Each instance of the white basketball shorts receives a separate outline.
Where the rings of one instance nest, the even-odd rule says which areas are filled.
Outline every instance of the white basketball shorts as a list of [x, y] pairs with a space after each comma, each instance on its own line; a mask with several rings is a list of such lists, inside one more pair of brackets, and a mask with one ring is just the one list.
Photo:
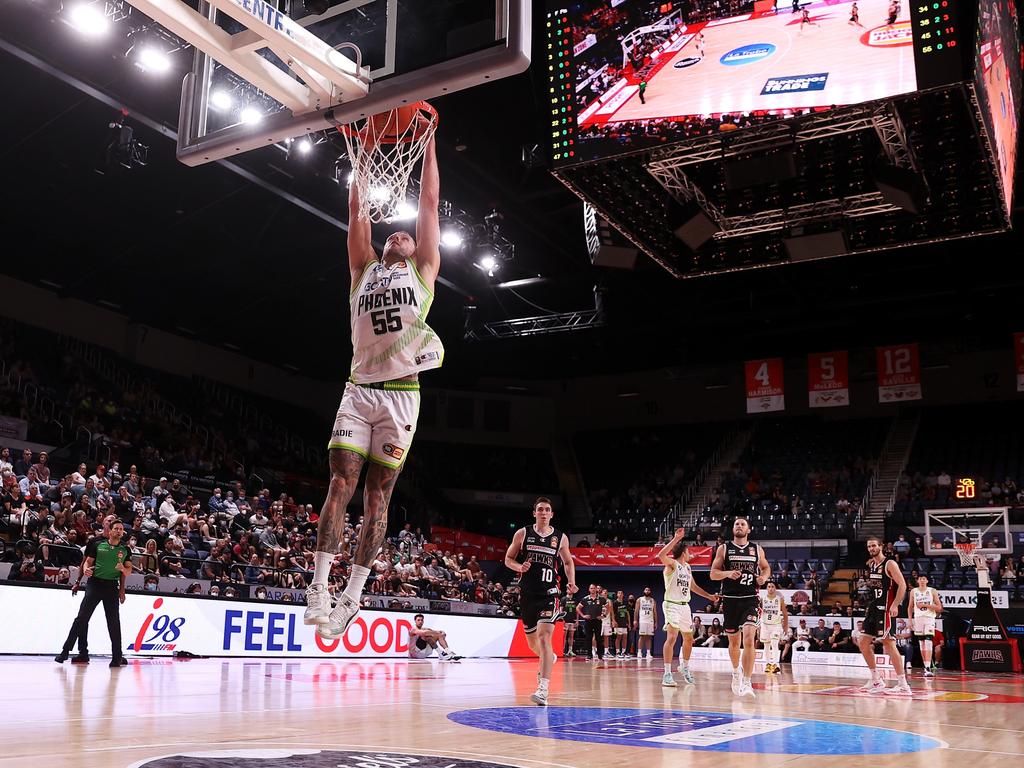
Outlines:
[[655, 626], [653, 621], [640, 621], [638, 627], [639, 625], [639, 635], [644, 636], [653, 636], [655, 633]]
[[933, 637], [935, 633], [936, 623], [935, 617], [917, 615], [913, 620], [913, 634], [917, 636], [922, 636]]
[[413, 659], [424, 659], [430, 657], [436, 649], [427, 643], [424, 648], [419, 648], [414, 640], [411, 640], [409, 648], [409, 657]]
[[767, 645], [771, 640], [772, 637], [781, 638], [782, 632], [781, 624], [761, 624], [759, 632], [761, 642]]
[[689, 605], [674, 603], [665, 601], [663, 604], [663, 609], [665, 617], [665, 625], [666, 629], [670, 626], [684, 633], [692, 633], [693, 630], [691, 612]]
[[613, 629], [611, 625], [610, 620], [605, 619], [602, 623], [602, 636], [611, 636], [613, 633]]
[[401, 467], [411, 446], [416, 429], [420, 402], [419, 383], [399, 381], [367, 385], [346, 384], [328, 447], [349, 450], [375, 463], [394, 469]]

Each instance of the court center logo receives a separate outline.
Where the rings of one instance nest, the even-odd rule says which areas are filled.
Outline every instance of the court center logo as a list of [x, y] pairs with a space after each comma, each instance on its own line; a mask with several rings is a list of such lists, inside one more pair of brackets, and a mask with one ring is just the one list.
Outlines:
[[157, 598], [153, 604], [153, 610], [142, 623], [134, 641], [127, 646], [127, 650], [136, 652], [147, 651], [174, 651], [182, 628], [187, 620], [183, 617], [173, 617], [167, 614], [157, 614], [156, 612], [163, 604], [163, 598]]
[[874, 28], [863, 33], [860, 39], [861, 44], [871, 47], [883, 47], [904, 46], [912, 44], [912, 29], [910, 21], [901, 21], [891, 25], [885, 25]]
[[341, 767], [364, 768], [512, 768], [506, 764], [444, 756], [368, 751], [285, 748], [281, 749], [252, 749], [196, 751], [151, 758], [133, 763], [127, 768], [337, 768]]
[[727, 66], [737, 66], [755, 63], [764, 60], [773, 54], [776, 50], [776, 45], [769, 43], [753, 43], [729, 51], [722, 55], [720, 59], [720, 63]]

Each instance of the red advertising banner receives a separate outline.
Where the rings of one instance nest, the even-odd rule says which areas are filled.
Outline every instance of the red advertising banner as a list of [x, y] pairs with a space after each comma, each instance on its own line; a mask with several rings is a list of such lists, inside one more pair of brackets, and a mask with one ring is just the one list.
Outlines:
[[1024, 391], [1024, 333], [1015, 333], [1014, 337], [1015, 355], [1017, 390], [1019, 392]]
[[432, 545], [425, 547], [429, 551], [437, 549], [443, 551], [451, 551], [455, 553], [461, 553], [468, 557], [475, 554], [479, 560], [503, 560], [511, 539], [507, 540], [438, 526], [431, 526]]
[[[577, 566], [634, 567], [662, 567], [656, 556], [661, 547], [608, 548], [598, 547], [596, 548], [572, 548], [571, 553]], [[689, 546], [690, 562], [693, 566], [710, 566], [712, 559], [712, 548], [708, 546]]]
[[879, 401], [883, 403], [920, 400], [922, 396], [918, 345], [914, 343], [876, 348], [876, 358], [878, 382]]
[[848, 351], [836, 351], [825, 353], [813, 353], [808, 355], [808, 379], [809, 407], [814, 408], [845, 406], [850, 404], [848, 366]]
[[747, 404], [747, 413], [757, 413], [784, 410], [783, 365], [781, 357], [761, 360], [745, 361], [745, 373]]

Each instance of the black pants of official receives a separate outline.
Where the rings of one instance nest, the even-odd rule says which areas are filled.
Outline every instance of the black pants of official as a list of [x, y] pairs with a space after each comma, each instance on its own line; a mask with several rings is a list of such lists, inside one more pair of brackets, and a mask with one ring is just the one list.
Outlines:
[[104, 580], [93, 577], [87, 581], [83, 602], [63, 647], [64, 653], [69, 653], [77, 640], [80, 655], [88, 655], [88, 624], [97, 606], [102, 602], [111, 643], [113, 660], [123, 657], [119, 611], [119, 581]]
[[589, 653], [592, 643], [596, 640], [597, 653], [599, 658], [603, 658], [605, 649], [604, 646], [604, 637], [601, 633], [602, 627], [602, 619], [587, 619], [585, 623], [586, 647]]

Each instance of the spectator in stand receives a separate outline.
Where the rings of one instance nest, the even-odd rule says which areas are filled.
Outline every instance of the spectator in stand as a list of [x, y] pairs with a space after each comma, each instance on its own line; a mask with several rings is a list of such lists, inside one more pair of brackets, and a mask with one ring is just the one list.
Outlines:
[[168, 477], [161, 477], [158, 482], [158, 485], [152, 489], [151, 494], [153, 509], [159, 510], [166, 497], [170, 496], [170, 492], [167, 486], [168, 482]]
[[793, 644], [793, 651], [808, 651], [812, 649], [811, 636], [810, 628], [808, 628], [806, 619], [800, 618], [797, 626], [795, 630], [796, 640]]
[[34, 469], [39, 480], [44, 485], [50, 485], [50, 469], [47, 463], [48, 461], [48, 453], [44, 451], [39, 453], [38, 461], [30, 469]]
[[19, 482], [19, 486], [22, 492], [22, 495], [29, 495], [31, 487], [36, 487], [38, 494], [38, 487], [42, 484], [37, 474], [35, 467], [30, 466], [27, 473]]
[[842, 607], [838, 601], [834, 605], [825, 616], [842, 616], [844, 615]]
[[185, 565], [180, 556], [180, 543], [176, 544], [174, 539], [168, 538], [165, 542], [164, 552], [160, 558], [159, 569], [162, 576], [174, 578], [186, 578], [188, 574]]
[[863, 620], [858, 620], [855, 624], [855, 628], [851, 631], [850, 638], [850, 642], [855, 649], [859, 649], [859, 641], [863, 633]]
[[825, 644], [824, 650], [835, 652], [848, 652], [853, 649], [851, 645], [849, 636], [843, 631], [839, 622], [833, 622], [832, 630]]
[[792, 589], [794, 584], [793, 580], [789, 575], [787, 569], [783, 568], [776, 580], [778, 588], [783, 589]]
[[32, 458], [32, 450], [27, 448], [22, 451], [21, 457], [14, 462], [14, 474], [20, 478], [26, 476], [33, 463]]
[[[262, 509], [258, 508], [254, 514], [250, 517], [248, 519], [251, 529], [257, 536], [271, 523], [264, 513]], [[238, 513], [244, 517], [244, 513]]]
[[146, 542], [142, 555], [139, 557], [138, 566], [139, 570], [145, 573], [157, 573], [159, 566], [159, 555], [157, 541], [153, 538], [149, 538]]
[[208, 501], [208, 507], [209, 511], [215, 514], [220, 514], [224, 512], [224, 502], [222, 496], [222, 491], [220, 487], [215, 487], [209, 500]]
[[22, 581], [43, 582], [45, 569], [43, 561], [35, 545], [29, 542], [25, 542], [16, 547], [15, 559], [8, 576], [8, 580]]
[[717, 647], [727, 645], [727, 641], [722, 632], [722, 627], [719, 618], [716, 617], [712, 619], [712, 624], [708, 629], [706, 638], [701, 645], [703, 647]]
[[0, 450], [0, 474], [8, 472], [13, 472], [13, 465], [11, 461], [11, 453], [9, 448], [5, 447]]
[[699, 645], [706, 640], [708, 633], [707, 627], [703, 623], [700, 616], [694, 616], [692, 621], [693, 633], [693, 640], [695, 645]]
[[818, 625], [811, 630], [811, 650], [818, 651], [827, 650], [827, 646], [831, 633], [826, 624], [824, 619], [818, 619]]
[[893, 549], [898, 555], [901, 561], [906, 557], [907, 557], [911, 549], [911, 544], [907, 540], [905, 534], [900, 534], [897, 540], [893, 545]]

